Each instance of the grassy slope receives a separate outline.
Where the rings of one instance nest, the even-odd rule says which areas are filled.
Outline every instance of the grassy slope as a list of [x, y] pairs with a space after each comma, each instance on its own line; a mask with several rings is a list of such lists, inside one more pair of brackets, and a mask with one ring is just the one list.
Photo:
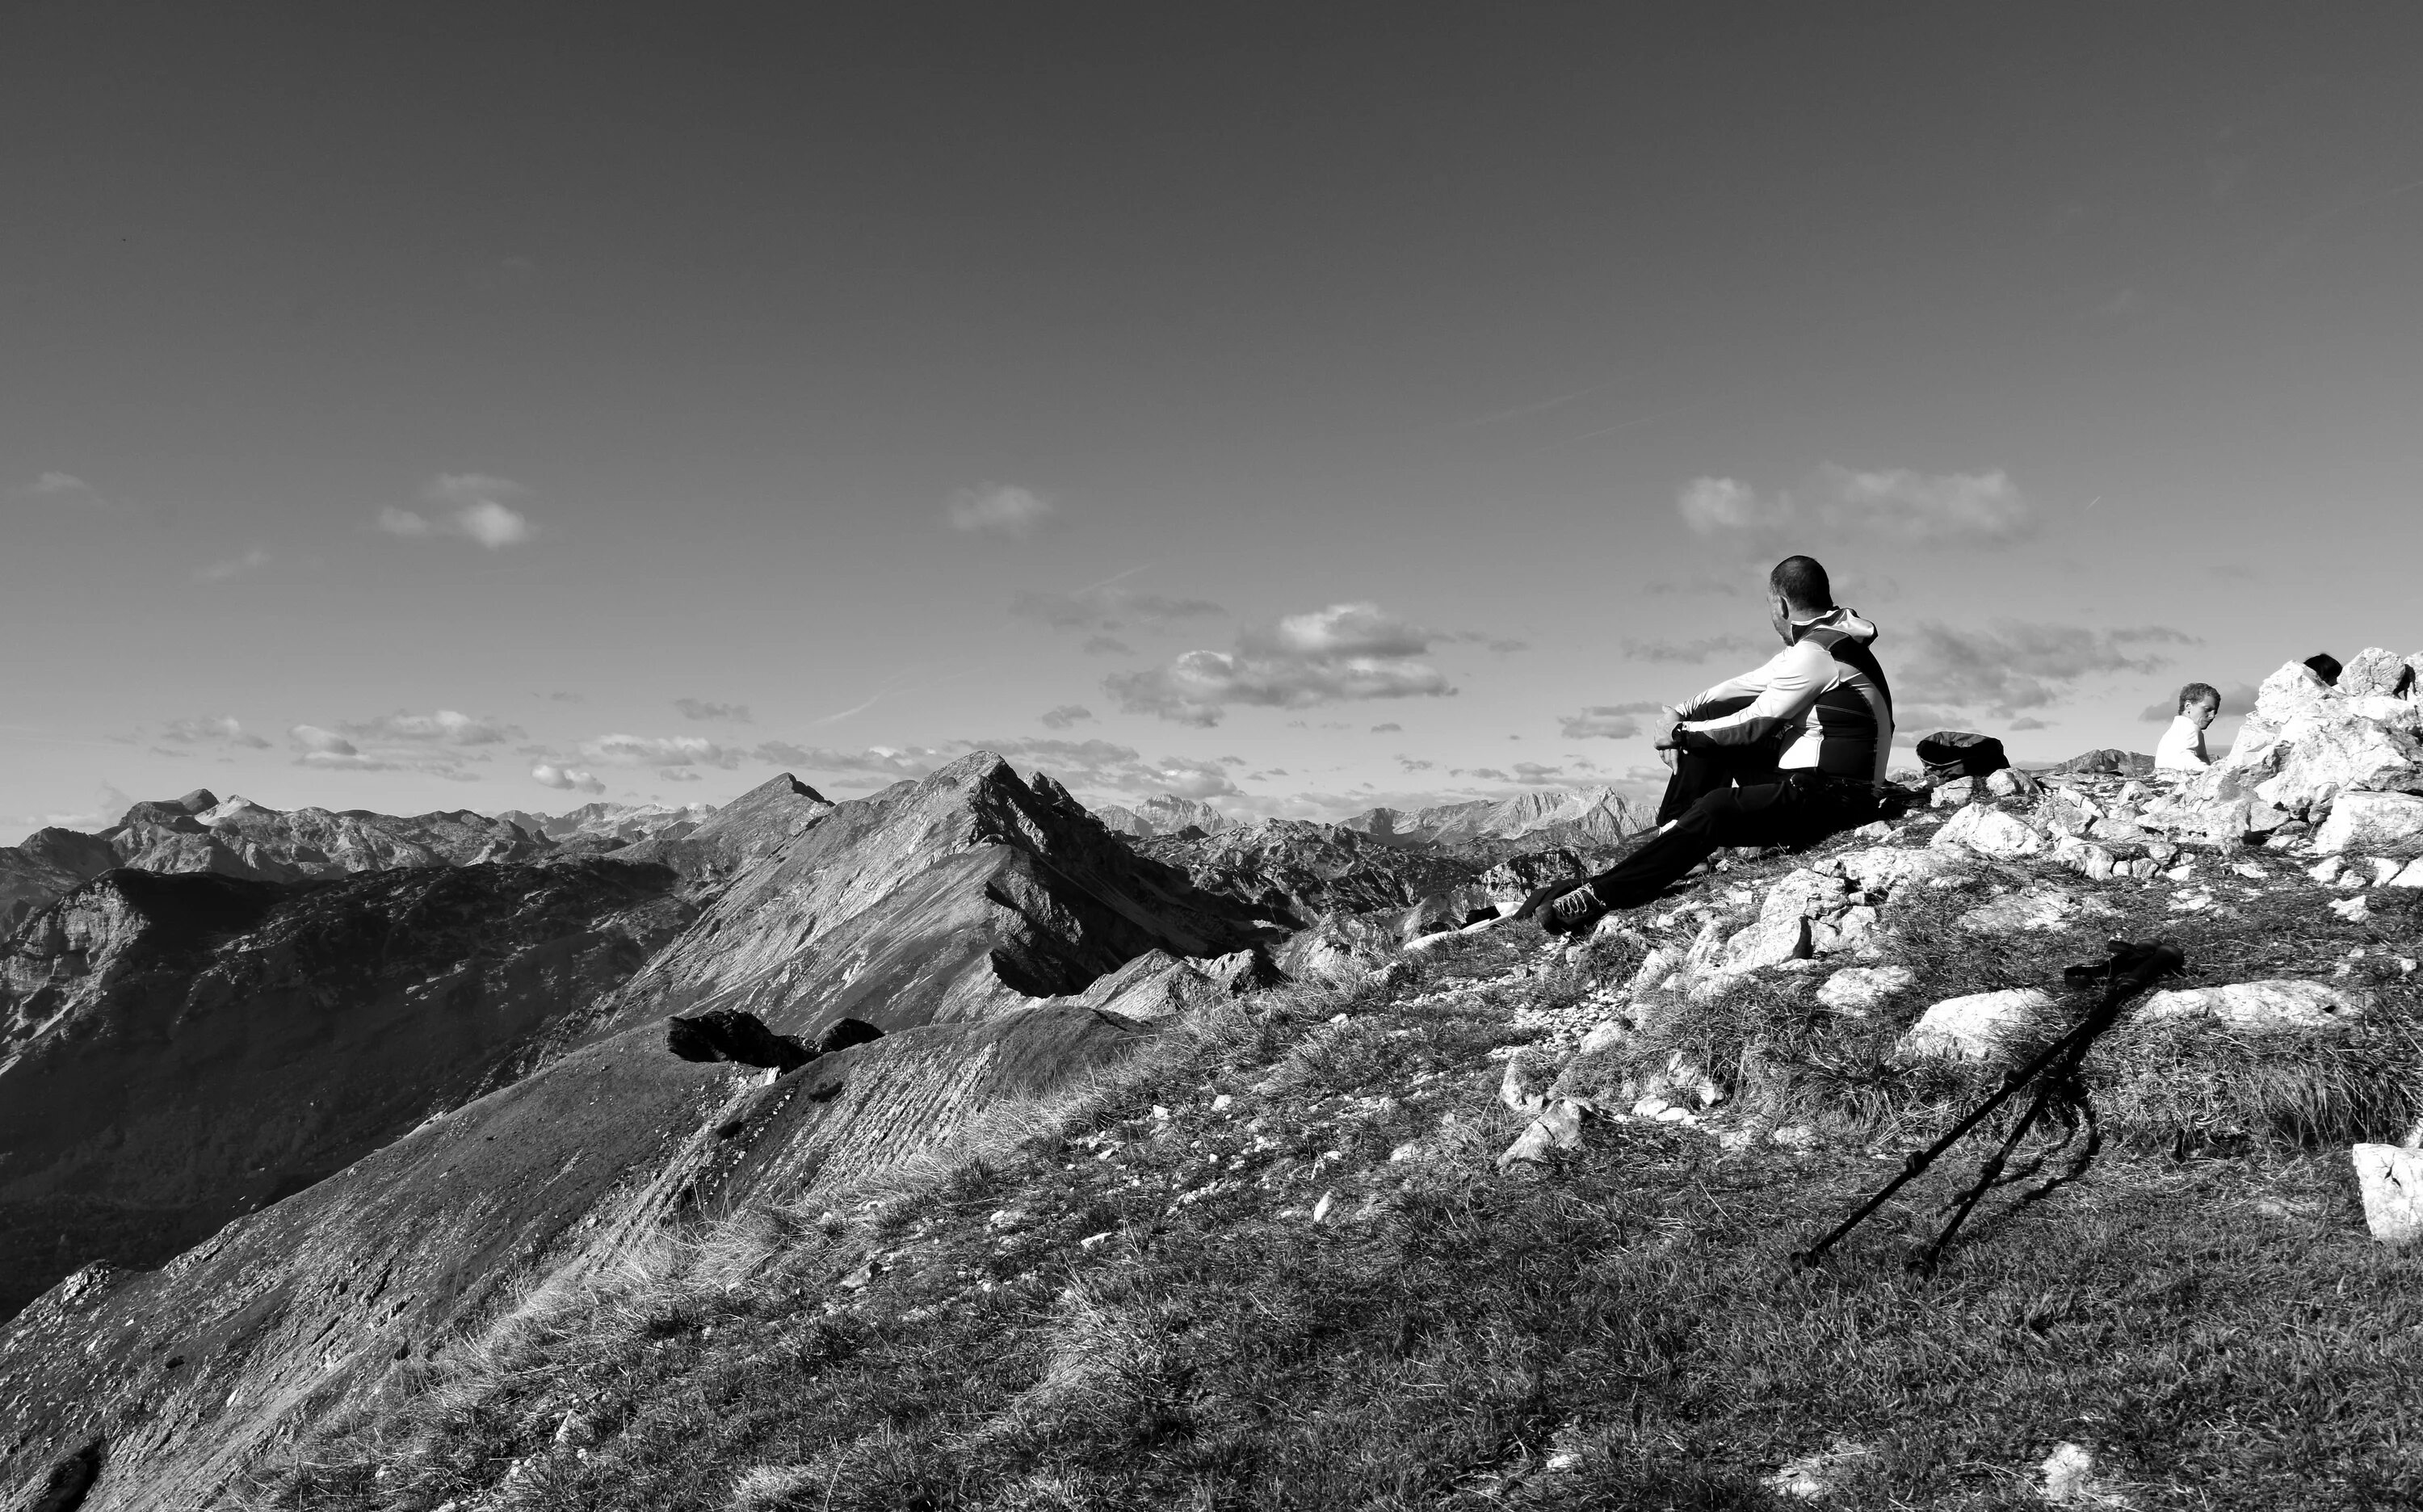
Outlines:
[[[1811, 1008], [1812, 976], [1773, 975], [1692, 1011], [1652, 1015], [1622, 1056], [1650, 1067], [1679, 1047], [1734, 1089], [1708, 1129], [1594, 1119], [1580, 1151], [1544, 1171], [1499, 1177], [1492, 1160], [1524, 1124], [1494, 1099], [1514, 1011], [1557, 1009], [1630, 973], [1638, 948], [1608, 943], [1558, 964], [1527, 926], [1458, 940], [1387, 986], [1271, 992], [1180, 1035], [1085, 1095], [997, 1120], [959, 1160], [833, 1211], [744, 1213], [584, 1293], [543, 1290], [388, 1413], [307, 1447], [260, 1488], [260, 1504], [313, 1508], [1501, 1507], [1750, 1507], [1798, 1504], [1765, 1485], [1779, 1466], [1820, 1454], [1830, 1505], [2039, 1505], [2035, 1469], [2063, 1440], [2093, 1450], [2097, 1487], [2140, 1507], [2409, 1506], [2423, 1499], [2423, 1259], [2368, 1238], [2343, 1145], [2398, 1132], [2423, 1096], [2417, 993], [2384, 954], [2417, 953], [2413, 901], [2381, 901], [2368, 924], [2340, 921], [2303, 879], [2221, 887], [2225, 912], [2173, 918], [2164, 884], [2090, 888], [2122, 912], [2076, 935], [1975, 938], [1946, 924], [2009, 872], [1890, 910], [1922, 983], [1903, 1008], [1861, 1024]], [[1900, 1265], [1971, 1160], [1914, 1186], [1813, 1276], [1789, 1278], [1784, 1256], [1851, 1206], [1991, 1072], [1896, 1074], [1882, 1059], [1896, 1030], [1935, 996], [2051, 979], [2103, 932], [2180, 938], [2197, 981], [2322, 974], [2359, 947], [2350, 980], [2382, 993], [2373, 1024], [2349, 1042], [2124, 1028], [2089, 1066], [2113, 1144], [2089, 1178], [2019, 1214], [1993, 1202], [1931, 1281]], [[1764, 1137], [1786, 1121], [1815, 1130], [1806, 1152]]]

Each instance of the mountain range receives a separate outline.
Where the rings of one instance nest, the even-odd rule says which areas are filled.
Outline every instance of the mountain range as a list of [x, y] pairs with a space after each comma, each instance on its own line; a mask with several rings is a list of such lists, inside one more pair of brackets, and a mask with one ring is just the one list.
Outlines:
[[[562, 816], [283, 811], [204, 792], [137, 805], [98, 836], [46, 829], [0, 855], [13, 920], [0, 986], [0, 1486], [37, 1485], [60, 1456], [104, 1444], [87, 1506], [217, 1505], [275, 1444], [390, 1390], [534, 1274], [611, 1266], [692, 1216], [767, 1197], [839, 1191], [948, 1141], [983, 1109], [1068, 1085], [1136, 1051], [1181, 1007], [1274, 979], [1273, 949], [1321, 918], [1370, 915], [1393, 932], [1491, 910], [1479, 864], [1450, 850], [1589, 832], [1619, 812], [1601, 797], [1406, 816], [1385, 832], [1276, 820], [1243, 825], [1174, 795], [1106, 824], [1053, 781], [977, 752], [927, 777], [838, 804], [785, 774], [715, 810], [592, 806]], [[801, 1048], [743, 1064], [683, 1024], [726, 1026], [742, 1042]]]

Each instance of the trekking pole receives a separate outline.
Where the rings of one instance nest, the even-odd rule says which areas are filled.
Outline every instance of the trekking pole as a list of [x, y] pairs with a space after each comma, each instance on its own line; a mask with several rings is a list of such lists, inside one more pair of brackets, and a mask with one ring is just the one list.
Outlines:
[[[2099, 966], [2071, 967], [2065, 975], [2074, 986], [2105, 975], [2110, 980], [2103, 997], [2080, 1021], [2024, 1065], [2006, 1074], [2001, 1086], [1926, 1149], [1910, 1153], [1894, 1177], [1836, 1227], [1789, 1259], [1794, 1272], [1814, 1266], [1827, 1251], [2019, 1092], [2034, 1084], [2037, 1093], [1999, 1148], [1983, 1162], [1978, 1181], [1956, 1200], [1956, 1210], [1950, 1223], [1912, 1263], [1929, 1273], [1941, 1251], [1986, 1192], [2003, 1183], [2002, 1173], [2010, 1154], [2051, 1106], [2057, 1092], [2075, 1091], [2074, 1074], [2093, 1042], [2113, 1026], [2128, 1001], [2162, 976], [2182, 968], [2185, 956], [2167, 941], [2140, 946], [2114, 939], [2111, 959]], [[2082, 1173], [2100, 1141], [2089, 1108], [2090, 1147], [2074, 1170], [2030, 1196], [2030, 1200]], [[2042, 1156], [2020, 1173], [2019, 1180], [2042, 1165]]]

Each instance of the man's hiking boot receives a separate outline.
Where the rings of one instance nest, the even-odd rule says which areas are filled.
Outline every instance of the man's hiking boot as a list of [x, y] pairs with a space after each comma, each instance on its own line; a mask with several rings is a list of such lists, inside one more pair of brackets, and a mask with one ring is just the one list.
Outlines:
[[1571, 888], [1544, 905], [1539, 914], [1544, 931], [1550, 935], [1576, 932], [1586, 929], [1609, 911], [1590, 884], [1585, 883]]

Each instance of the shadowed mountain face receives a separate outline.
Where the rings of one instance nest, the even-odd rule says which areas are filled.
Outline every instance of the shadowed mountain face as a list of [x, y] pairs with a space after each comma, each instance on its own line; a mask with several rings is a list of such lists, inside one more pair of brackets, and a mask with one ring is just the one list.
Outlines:
[[1480, 868], [1453, 857], [1398, 846], [1340, 827], [1297, 820], [1265, 820], [1198, 838], [1164, 837], [1132, 842], [1141, 853], [1185, 869], [1198, 887], [1239, 901], [1289, 929], [1301, 928], [1332, 912], [1360, 913], [1404, 908], [1433, 895], [1453, 892], [1475, 882]]
[[[971, 1111], [1111, 1062], [1148, 1038], [1149, 1029], [1083, 1002], [1034, 1000], [1073, 993], [1148, 949], [1193, 957], [1226, 954], [1259, 936], [1249, 910], [1128, 849], [1046, 778], [1026, 784], [996, 757], [979, 754], [923, 780], [835, 806], [784, 777], [634, 860], [356, 879], [294, 896], [210, 878], [152, 881], [214, 887], [217, 912], [111, 978], [152, 1014], [206, 1000], [214, 1025], [263, 1018], [265, 996], [205, 993], [203, 961], [234, 964], [293, 908], [371, 885], [577, 873], [705, 899], [693, 920], [616, 992], [550, 992], [551, 1026], [477, 1063], [528, 1071], [219, 1233], [152, 1272], [78, 1271], [0, 1331], [0, 1488], [38, 1485], [52, 1464], [99, 1436], [110, 1446], [88, 1508], [224, 1504], [230, 1483], [290, 1431], [360, 1402], [420, 1354], [441, 1348], [533, 1267], [600, 1265], [704, 1205], [833, 1190], [944, 1141]], [[663, 1014], [720, 1007], [756, 1012], [774, 1032], [810, 1037], [837, 1016], [863, 1018], [888, 1032], [784, 1074], [679, 1059], [667, 1050]], [[94, 902], [76, 940], [119, 942], [123, 963], [164, 926], [133, 902]], [[359, 978], [390, 1004], [451, 968], [390, 956]], [[350, 1066], [420, 1034], [444, 1003], [429, 997], [342, 1058]], [[59, 952], [29, 971], [28, 1002], [94, 950], [70, 945], [63, 922]], [[234, 1067], [297, 1062], [277, 1053], [252, 1059], [258, 1029], [214, 1052]], [[383, 911], [358, 908], [364, 947], [383, 941]], [[309, 1018], [318, 1000], [298, 992], [275, 1021]], [[50, 1154], [41, 1170], [66, 1170], [73, 1151]], [[248, 1153], [272, 1137], [229, 1132]], [[473, 909], [460, 919], [471, 940], [484, 928]]]
[[280, 884], [209, 875], [112, 870], [33, 916], [0, 959], [0, 1311], [5, 1317], [72, 1267], [98, 1258], [120, 1265], [155, 1265], [236, 1216], [317, 1180], [506, 1078], [556, 1019], [616, 987], [688, 919], [668, 867], [589, 862], [556, 867], [494, 866], [380, 871], [324, 883]]

